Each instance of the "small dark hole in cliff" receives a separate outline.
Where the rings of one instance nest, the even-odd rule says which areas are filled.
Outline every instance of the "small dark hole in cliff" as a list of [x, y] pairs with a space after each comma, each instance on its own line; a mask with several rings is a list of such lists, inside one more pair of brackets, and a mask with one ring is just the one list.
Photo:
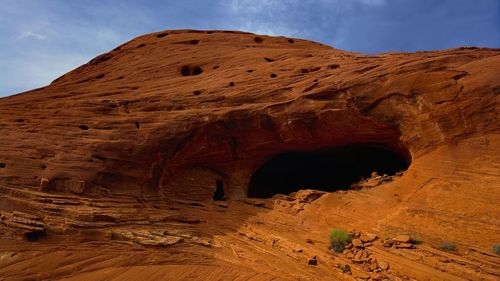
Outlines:
[[181, 68], [181, 72], [182, 76], [189, 76], [190, 74], [190, 70], [189, 66], [184, 66]]
[[263, 38], [259, 37], [255, 37], [254, 40], [254, 42], [259, 43], [261, 43], [265, 40]]
[[223, 181], [219, 179], [217, 179], [216, 182], [216, 189], [213, 195], [213, 200], [216, 201], [224, 200], [224, 190]]
[[192, 75], [198, 75], [202, 73], [202, 69], [200, 67], [196, 66], [193, 70]]
[[288, 41], [290, 44], [294, 44], [296, 42], [292, 39], [288, 39]]
[[6, 166], [6, 164], [4, 163], [0, 163], [0, 168], [5, 168]]
[[277, 75], [273, 73], [269, 76], [272, 78], [276, 78], [277, 76]]
[[200, 41], [201, 40], [192, 40], [188, 42], [192, 45], [197, 45]]
[[187, 65], [181, 67], [181, 72], [182, 76], [198, 75], [202, 73], [202, 71], [201, 67], [197, 66], [193, 67], [191, 67]]
[[78, 127], [82, 130], [87, 130], [90, 128], [86, 125], [81, 125]]
[[380, 175], [384, 174], [393, 175], [400, 171], [408, 168], [408, 156], [393, 150], [385, 145], [373, 144], [353, 144], [344, 146], [336, 147], [314, 151], [292, 151], [279, 154], [271, 158], [255, 171], [251, 179], [248, 191], [248, 197], [269, 198], [276, 194], [288, 194], [303, 189], [313, 189], [327, 191], [345, 190], [350, 188], [351, 184], [358, 182], [362, 178], [369, 178], [372, 172], [376, 172]]
[[29, 241], [32, 242], [33, 242], [37, 241], [46, 236], [46, 232], [43, 230], [34, 230], [36, 231], [32, 231], [24, 233], [24, 238]]

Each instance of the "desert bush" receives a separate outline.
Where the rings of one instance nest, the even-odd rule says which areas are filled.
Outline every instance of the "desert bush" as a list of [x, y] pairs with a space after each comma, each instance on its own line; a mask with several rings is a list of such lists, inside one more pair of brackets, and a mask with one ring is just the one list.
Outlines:
[[331, 249], [332, 249], [337, 252], [342, 252], [345, 248], [345, 246], [349, 244], [352, 240], [352, 238], [350, 234], [346, 231], [342, 229], [332, 229], [329, 236]]
[[457, 249], [455, 244], [451, 242], [443, 242], [440, 246], [441, 249], [445, 251], [456, 251]]
[[498, 255], [500, 255], [500, 244], [494, 244], [492, 248], [494, 253]]

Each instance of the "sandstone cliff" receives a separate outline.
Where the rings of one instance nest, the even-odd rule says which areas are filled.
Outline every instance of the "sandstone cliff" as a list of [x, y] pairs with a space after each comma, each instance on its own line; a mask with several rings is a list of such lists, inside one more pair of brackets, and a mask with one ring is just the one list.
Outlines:
[[[179, 30], [149, 34], [134, 39], [60, 77], [47, 86], [0, 100], [0, 232], [6, 239], [0, 245], [0, 278], [72, 278], [86, 280], [106, 276], [111, 279], [136, 278], [209, 279], [290, 279], [371, 278], [405, 278], [450, 280], [477, 279], [494, 280], [500, 276], [498, 256], [491, 252], [492, 245], [500, 242], [500, 152], [499, 96], [500, 92], [500, 49], [460, 48], [440, 51], [368, 55], [343, 51], [311, 41], [238, 32]], [[328, 250], [328, 231], [333, 227], [352, 229], [382, 237], [408, 233], [424, 241], [415, 250], [386, 248], [376, 241], [365, 249], [370, 257], [391, 264], [390, 269], [371, 271], [344, 255], [335, 255]], [[298, 187], [292, 184], [305, 177], [318, 177], [334, 174], [327, 182], [344, 177], [344, 181], [324, 187], [325, 182], [305, 181]], [[374, 171], [389, 175], [371, 178], [373, 185], [351, 180]], [[437, 245], [449, 241], [458, 246], [458, 253], [442, 252]], [[322, 189], [329, 193], [303, 192], [299, 188]], [[351, 264], [351, 276], [336, 265]], [[308, 265], [306, 261], [316, 255], [317, 265]], [[74, 254], [74, 261], [58, 260]], [[352, 182], [358, 189], [347, 189]]]

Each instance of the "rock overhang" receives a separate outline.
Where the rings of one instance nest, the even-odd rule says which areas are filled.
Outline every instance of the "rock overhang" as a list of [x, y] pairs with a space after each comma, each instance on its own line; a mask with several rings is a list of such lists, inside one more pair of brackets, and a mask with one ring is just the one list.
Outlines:
[[[173, 196], [168, 190], [184, 189], [185, 182], [175, 180], [199, 173], [198, 186], [206, 185], [205, 181], [224, 179], [228, 197], [245, 197], [251, 176], [260, 165], [274, 155], [296, 150], [312, 150], [358, 143], [374, 143], [387, 146], [404, 157], [407, 162], [447, 142], [477, 134], [483, 129], [497, 131], [498, 125], [486, 128], [476, 117], [495, 114], [492, 99], [497, 81], [491, 76], [483, 88], [469, 76], [479, 73], [483, 63], [490, 66], [499, 50], [485, 49], [457, 49], [424, 53], [396, 53], [371, 56], [342, 51], [309, 41], [236, 32], [183, 30], [162, 32], [141, 36], [126, 43], [57, 79], [47, 87], [4, 99], [5, 108], [15, 111], [17, 107], [31, 108], [32, 114], [24, 114], [22, 122], [7, 122], [10, 129], [17, 130], [26, 146], [30, 145], [30, 137], [45, 139], [32, 149], [33, 157], [23, 163], [7, 155], [8, 169], [2, 169], [4, 185], [20, 185], [48, 192], [68, 192], [92, 195], [106, 190], [135, 196], [146, 193]], [[470, 99], [464, 99], [479, 87], [483, 95]], [[45, 122], [43, 115], [55, 116], [50, 122]]]

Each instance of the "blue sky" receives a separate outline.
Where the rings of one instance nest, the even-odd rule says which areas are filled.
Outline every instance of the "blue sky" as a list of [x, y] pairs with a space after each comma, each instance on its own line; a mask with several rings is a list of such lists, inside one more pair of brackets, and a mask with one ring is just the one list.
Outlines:
[[500, 47], [500, 0], [274, 0], [152, 0], [146, 1], [118, 0], [0, 0], [0, 96], [6, 96], [46, 85], [59, 76], [101, 54], [138, 35], [166, 29], [211, 29], [242, 30], [256, 33], [304, 38], [322, 42], [340, 49], [369, 53], [442, 49], [463, 46]]

